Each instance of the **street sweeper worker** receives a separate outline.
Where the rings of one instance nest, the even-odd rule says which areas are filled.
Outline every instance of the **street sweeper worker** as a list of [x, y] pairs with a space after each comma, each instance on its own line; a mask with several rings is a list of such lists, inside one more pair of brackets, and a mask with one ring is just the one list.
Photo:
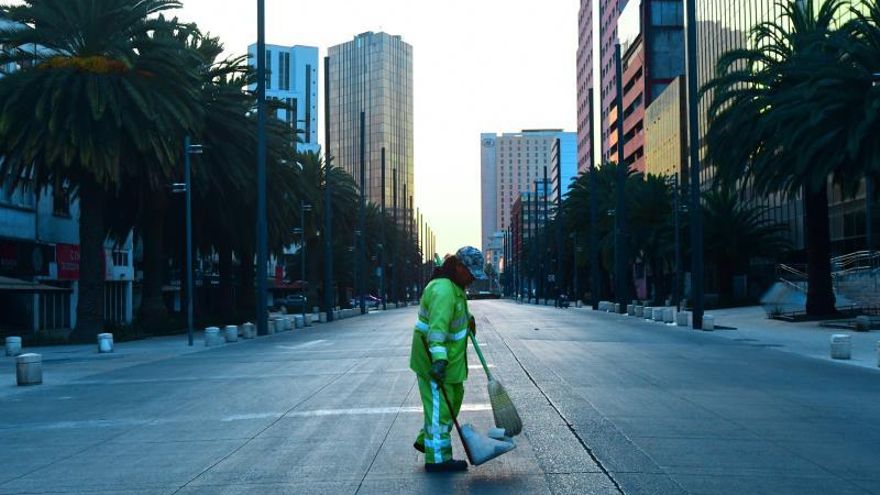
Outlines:
[[[451, 431], [454, 417], [458, 415], [463, 398], [463, 384], [468, 375], [466, 351], [468, 329], [476, 330], [469, 312], [465, 290], [475, 279], [487, 279], [483, 269], [483, 255], [477, 248], [467, 246], [458, 250], [455, 255], [447, 256], [423, 291], [418, 319], [413, 334], [410, 363], [410, 367], [417, 375], [424, 413], [424, 426], [413, 446], [425, 454], [425, 469], [430, 472], [463, 471], [469, 466], [466, 461], [452, 459]], [[445, 390], [446, 398], [441, 394]]]

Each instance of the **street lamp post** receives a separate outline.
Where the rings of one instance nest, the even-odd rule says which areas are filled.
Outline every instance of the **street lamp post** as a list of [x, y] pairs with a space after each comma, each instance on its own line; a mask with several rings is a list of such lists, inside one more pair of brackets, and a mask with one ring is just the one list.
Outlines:
[[620, 312], [625, 312], [628, 300], [629, 281], [631, 277], [631, 272], [628, 266], [627, 242], [628, 242], [626, 205], [625, 192], [628, 169], [624, 154], [624, 125], [622, 69], [621, 50], [619, 42], [615, 47], [616, 96], [617, 118], [616, 126], [617, 140], [617, 179], [615, 229], [615, 282], [616, 291], [615, 298], [619, 303]]
[[697, 68], [695, 0], [685, 0], [686, 13], [686, 65], [689, 151], [690, 169], [692, 265], [691, 285], [693, 300], [692, 327], [697, 330], [702, 329], [703, 311], [703, 238], [700, 195], [700, 142], [699, 137]]
[[301, 279], [303, 300], [302, 303], [302, 311], [303, 321], [305, 321], [305, 317], [307, 301], [306, 290], [307, 285], [306, 266], [306, 254], [305, 217], [305, 212], [311, 211], [312, 205], [302, 200], [300, 201], [301, 219], [301, 228], [294, 229], [294, 233], [299, 233], [301, 236], [301, 247], [302, 251], [301, 256]]
[[177, 183], [173, 184], [173, 192], [178, 193], [183, 192], [185, 195], [185, 205], [186, 269], [186, 289], [187, 299], [186, 303], [187, 311], [187, 338], [189, 347], [193, 345], [194, 324], [193, 317], [193, 267], [192, 244], [191, 172], [190, 155], [203, 153], [203, 145], [192, 145], [189, 135], [184, 137], [184, 183]]
[[[866, 188], [866, 246], [869, 253], [873, 251], [873, 185], [873, 175], [869, 173], [865, 176]], [[874, 73], [872, 76], [872, 87], [877, 88], [880, 84], [880, 73]]]
[[[594, 114], [593, 89], [589, 88], [589, 134], [590, 138], [589, 159], [589, 187], [590, 195], [589, 199], [590, 207], [590, 235], [589, 239], [590, 247], [590, 261], [591, 305], [594, 311], [598, 309], [600, 286], [599, 274], [600, 272], [599, 262], [598, 235], [598, 212], [597, 183], [597, 172], [595, 164], [594, 149]], [[577, 297], [581, 296], [577, 293]]]
[[[365, 241], [364, 237], [365, 227], [365, 180], [365, 112], [361, 110], [360, 115], [360, 214], [359, 223], [361, 235], [359, 239], [358, 268], [358, 277], [360, 285], [365, 285], [365, 276], [363, 272], [363, 268], [365, 253]], [[361, 314], [366, 314], [364, 287], [358, 287], [360, 308]]]
[[265, 92], [266, 84], [265, 14], [265, 0], [257, 0], [257, 134], [257, 217], [256, 221], [257, 235], [257, 266], [256, 270], [257, 286], [257, 334], [262, 335], [268, 334], [268, 287], [266, 273], [268, 257], [268, 239], [266, 189], [266, 98]]

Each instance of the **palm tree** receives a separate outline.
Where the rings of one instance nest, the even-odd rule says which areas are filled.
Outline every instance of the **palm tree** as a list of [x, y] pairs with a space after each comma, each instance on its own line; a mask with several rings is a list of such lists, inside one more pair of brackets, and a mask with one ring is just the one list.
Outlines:
[[80, 199], [79, 231], [81, 255], [77, 325], [71, 338], [90, 339], [103, 327], [103, 271], [101, 266], [107, 229], [104, 210], [106, 196], [117, 188], [122, 177], [139, 174], [134, 169], [148, 167], [156, 173], [149, 176], [158, 182], [177, 163], [180, 147], [176, 138], [189, 132], [198, 118], [196, 65], [179, 46], [160, 33], [170, 28], [181, 28], [177, 23], [155, 17], [164, 10], [181, 7], [176, 0], [26, 0], [20, 5], [0, 7], [0, 17], [12, 22], [12, 26], [0, 29], [0, 65], [13, 62], [28, 67], [0, 79], [0, 153], [5, 157], [0, 173], [18, 180], [33, 180], [37, 187], [68, 182]]
[[817, 8], [813, 2], [787, 0], [779, 5], [785, 10], [780, 19], [758, 25], [751, 34], [753, 47], [728, 52], [718, 61], [718, 76], [702, 89], [714, 93], [709, 109], [709, 125], [705, 138], [709, 160], [716, 168], [716, 179], [729, 187], [738, 187], [744, 179], [759, 195], [781, 191], [791, 198], [802, 191], [808, 267], [807, 313], [811, 315], [832, 314], [835, 310], [835, 300], [831, 283], [828, 178], [846, 185], [862, 176], [847, 175], [843, 154], [825, 127], [817, 125], [816, 118], [828, 110], [816, 105], [816, 92], [824, 83], [816, 78], [812, 70], [823, 64], [836, 65], [840, 59], [841, 32], [834, 26], [842, 5], [841, 0], [826, 0]]
[[673, 230], [672, 191], [662, 176], [648, 175], [642, 180], [641, 174], [631, 177], [627, 184], [628, 189], [627, 194], [630, 205], [628, 209], [631, 234], [631, 252], [641, 257], [650, 269], [651, 277], [646, 275], [647, 295], [660, 302], [665, 299], [665, 286], [662, 282], [673, 253]]
[[733, 279], [735, 274], [747, 272], [751, 260], [759, 258], [776, 259], [791, 246], [786, 235], [788, 231], [787, 226], [768, 219], [767, 208], [751, 205], [742, 201], [730, 190], [725, 187], [703, 193], [704, 248], [707, 255], [707, 259], [716, 269], [719, 282], [719, 296], [722, 301], [729, 301], [733, 299]]

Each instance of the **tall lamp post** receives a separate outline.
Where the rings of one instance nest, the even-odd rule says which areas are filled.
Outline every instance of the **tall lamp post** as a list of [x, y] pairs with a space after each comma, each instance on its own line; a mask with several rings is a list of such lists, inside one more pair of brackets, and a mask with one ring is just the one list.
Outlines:
[[184, 138], [184, 183], [174, 183], [171, 190], [175, 193], [185, 193], [186, 263], [186, 289], [187, 299], [186, 303], [187, 311], [187, 338], [189, 347], [193, 345], [193, 335], [194, 331], [193, 314], [193, 267], [192, 244], [192, 224], [191, 201], [191, 172], [190, 155], [203, 153], [203, 145], [191, 144], [189, 135]]
[[312, 210], [312, 205], [302, 200], [300, 201], [301, 219], [301, 227], [293, 229], [293, 233], [301, 235], [301, 246], [302, 252], [300, 257], [301, 259], [301, 279], [303, 296], [302, 305], [302, 311], [303, 321], [305, 321], [306, 306], [307, 302], [306, 289], [307, 285], [306, 266], [306, 253], [305, 220], [305, 213]]
[[[866, 246], [869, 253], [873, 252], [874, 245], [873, 238], [873, 190], [874, 186], [873, 181], [873, 175], [869, 173], [865, 176], [866, 188]], [[880, 73], [874, 73], [872, 76], [872, 87], [877, 88], [880, 84]]]
[[695, 0], [685, 0], [686, 36], [686, 64], [688, 123], [688, 133], [690, 168], [692, 267], [691, 283], [693, 300], [692, 327], [696, 330], [702, 329], [703, 312], [704, 308], [703, 293], [703, 235], [700, 196], [700, 143], [699, 136], [697, 68]]
[[265, 15], [265, 0], [257, 0], [257, 139], [257, 217], [256, 221], [257, 233], [257, 265], [256, 269], [257, 287], [257, 334], [262, 335], [268, 334], [268, 287], [266, 273], [268, 258], [268, 238], [266, 192], [266, 97], [265, 93], [266, 83]]

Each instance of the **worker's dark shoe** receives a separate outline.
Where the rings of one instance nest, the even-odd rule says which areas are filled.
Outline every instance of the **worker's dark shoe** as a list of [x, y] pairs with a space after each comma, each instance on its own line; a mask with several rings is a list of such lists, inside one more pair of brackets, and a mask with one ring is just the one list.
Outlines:
[[424, 446], [423, 444], [416, 441], [413, 445], [414, 449], [422, 453], [426, 452], [425, 451]]
[[455, 472], [466, 471], [468, 468], [468, 462], [461, 460], [450, 460], [440, 463], [426, 463], [425, 468], [427, 472]]

